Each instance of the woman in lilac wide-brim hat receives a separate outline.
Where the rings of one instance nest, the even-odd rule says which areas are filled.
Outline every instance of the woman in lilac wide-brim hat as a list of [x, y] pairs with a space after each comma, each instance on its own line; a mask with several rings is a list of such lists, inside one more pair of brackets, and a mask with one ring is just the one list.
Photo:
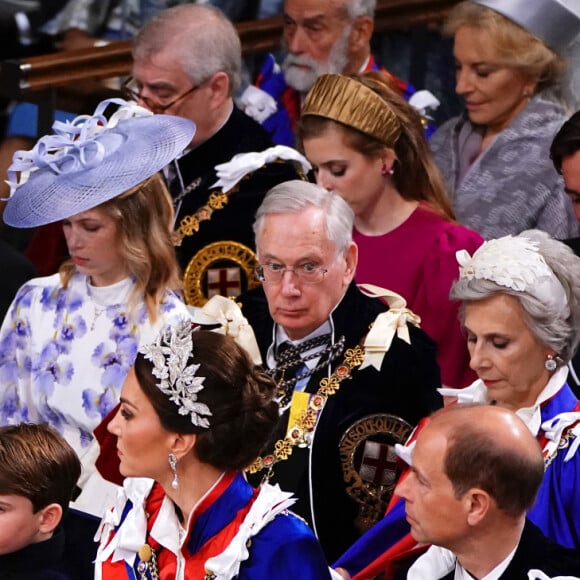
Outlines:
[[[91, 542], [99, 519], [116, 494], [116, 486], [104, 481], [94, 468], [98, 448], [91, 432], [118, 402], [121, 387], [141, 345], [150, 342], [164, 326], [188, 316], [179, 294], [180, 283], [172, 240], [173, 210], [171, 200], [159, 171], [182, 153], [196, 131], [193, 122], [176, 116], [156, 115], [120, 99], [101, 103], [92, 116], [80, 116], [71, 123], [54, 123], [54, 134], [42, 137], [31, 151], [18, 151], [8, 172], [11, 193], [2, 218], [13, 227], [31, 227], [61, 221], [70, 257], [55, 275], [30, 280], [18, 292], [0, 330], [0, 425], [24, 422], [49, 423], [65, 436], [84, 464], [78, 494], [67, 517], [68, 535], [67, 554], [76, 561], [75, 577], [90, 578], [96, 545]], [[107, 118], [104, 112], [114, 104], [119, 108]]]

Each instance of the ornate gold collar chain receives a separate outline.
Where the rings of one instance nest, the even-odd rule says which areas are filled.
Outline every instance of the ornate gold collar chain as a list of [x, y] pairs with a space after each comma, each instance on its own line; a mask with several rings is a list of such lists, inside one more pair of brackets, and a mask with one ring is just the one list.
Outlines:
[[179, 244], [185, 237], [194, 235], [199, 230], [200, 222], [211, 219], [213, 212], [217, 210], [223, 209], [228, 202], [228, 196], [239, 189], [237, 185], [227, 192], [215, 191], [210, 194], [207, 204], [199, 208], [195, 213], [186, 216], [182, 218], [176, 232], [178, 236]]
[[268, 480], [272, 475], [274, 466], [277, 462], [285, 460], [292, 454], [294, 446], [305, 447], [310, 446], [312, 433], [316, 424], [317, 418], [328, 398], [338, 391], [343, 380], [351, 377], [354, 369], [361, 365], [364, 359], [364, 351], [360, 344], [346, 350], [344, 360], [333, 372], [330, 376], [322, 379], [316, 393], [311, 397], [307, 408], [288, 431], [286, 436], [275, 443], [273, 452], [263, 457], [259, 457], [245, 470], [250, 474], [256, 473], [264, 469], [269, 469], [264, 479]]
[[[202, 221], [210, 220], [213, 213], [217, 210], [221, 210], [227, 205], [230, 195], [239, 191], [240, 184], [252, 176], [253, 172], [250, 172], [242, 177], [238, 183], [225, 192], [218, 189], [212, 192], [209, 196], [208, 202], [192, 214], [182, 218], [176, 232], [178, 240], [176, 245], [179, 245], [184, 237], [191, 236], [198, 232]], [[180, 197], [182, 199], [185, 195], [200, 186], [196, 179], [184, 191]], [[296, 163], [293, 163], [301, 179], [306, 181], [306, 175], [298, 168]], [[272, 163], [286, 163], [285, 159], [280, 158]]]

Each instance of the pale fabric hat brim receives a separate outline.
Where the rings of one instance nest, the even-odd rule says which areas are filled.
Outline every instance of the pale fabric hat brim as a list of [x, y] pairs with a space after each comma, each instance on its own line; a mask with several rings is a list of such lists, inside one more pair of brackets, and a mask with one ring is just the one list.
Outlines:
[[491, 9], [511, 20], [529, 32], [542, 40], [547, 46], [560, 53], [580, 34], [580, 2], [576, 0], [472, 0], [476, 3]]
[[182, 153], [191, 141], [195, 133], [195, 124], [189, 120], [171, 115], [152, 115], [121, 120], [115, 127], [106, 130], [94, 139], [104, 145], [104, 158], [93, 167], [82, 166], [76, 170], [59, 173], [49, 166], [44, 166], [31, 173], [27, 181], [18, 186], [6, 204], [3, 217], [6, 224], [20, 228], [34, 227], [62, 220], [93, 208], [127, 191], [159, 171]]

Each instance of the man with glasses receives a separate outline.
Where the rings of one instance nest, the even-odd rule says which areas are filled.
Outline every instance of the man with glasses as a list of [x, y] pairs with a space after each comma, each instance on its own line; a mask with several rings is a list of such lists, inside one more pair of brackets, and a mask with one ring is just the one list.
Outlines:
[[362, 293], [353, 282], [357, 259], [357, 246], [352, 240], [353, 212], [342, 198], [313, 184], [296, 180], [280, 184], [269, 191], [259, 209], [254, 226], [259, 265], [256, 271], [263, 285], [240, 297], [243, 311], [254, 330], [263, 360], [278, 384], [278, 399], [281, 415], [278, 427], [264, 453], [247, 469], [256, 483], [265, 477], [298, 497], [293, 509], [312, 525], [331, 563], [363, 532], [382, 516], [398, 475], [393, 443], [404, 441], [418, 421], [442, 404], [436, 388], [441, 384], [432, 341], [418, 327], [418, 318], [405, 307], [405, 301], [394, 293], [376, 291], [392, 305]]
[[240, 181], [226, 180], [227, 185], [217, 185], [216, 167], [228, 162], [236, 155], [251, 152], [262, 152], [273, 144], [264, 129], [235, 106], [232, 97], [240, 85], [241, 69], [241, 44], [235, 28], [222, 12], [210, 5], [184, 4], [162, 11], [143, 27], [134, 41], [132, 77], [126, 84], [126, 95], [154, 112], [182, 116], [196, 123], [196, 133], [186, 153], [167, 169], [167, 176], [176, 211], [176, 230], [181, 243], [177, 253], [187, 281], [195, 279], [188, 287], [194, 286], [201, 291], [188, 294], [189, 303], [201, 303], [214, 292], [236, 296], [248, 282], [247, 272], [253, 253], [253, 238], [251, 226], [255, 212], [267, 190], [275, 184], [302, 175], [293, 162], [268, 158], [261, 164], [254, 165]]

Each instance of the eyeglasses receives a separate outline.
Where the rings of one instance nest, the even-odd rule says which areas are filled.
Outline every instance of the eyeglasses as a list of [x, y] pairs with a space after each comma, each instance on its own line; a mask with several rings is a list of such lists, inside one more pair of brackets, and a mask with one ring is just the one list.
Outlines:
[[131, 76], [123, 85], [121, 90], [124, 97], [128, 100], [137, 102], [138, 101], [142, 101], [151, 112], [158, 114], [163, 113], [175, 105], [180, 101], [201, 87], [202, 83], [193, 86], [188, 90], [167, 104], [163, 104], [149, 97], [146, 97], [142, 95], [138, 81]]
[[317, 284], [323, 282], [325, 273], [329, 270], [313, 263], [305, 263], [293, 268], [288, 268], [279, 264], [274, 262], [270, 262], [259, 266], [255, 269], [258, 279], [263, 282], [276, 283], [281, 282], [286, 272], [291, 272], [302, 282], [306, 284]]

